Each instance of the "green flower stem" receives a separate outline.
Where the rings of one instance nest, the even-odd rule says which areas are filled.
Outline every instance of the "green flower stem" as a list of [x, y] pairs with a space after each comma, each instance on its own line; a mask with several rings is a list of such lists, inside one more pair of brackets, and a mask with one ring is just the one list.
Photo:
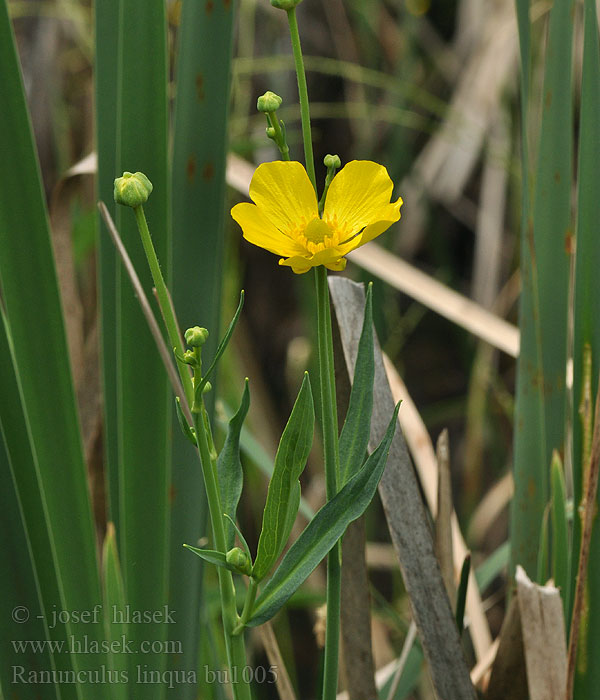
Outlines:
[[[337, 411], [330, 304], [326, 269], [322, 266], [317, 266], [315, 272], [317, 303], [318, 349], [322, 421], [325, 464], [327, 501], [331, 500], [338, 492], [340, 476]], [[340, 628], [341, 574], [341, 541], [338, 541], [327, 557], [327, 611], [323, 690], [323, 700], [333, 700], [337, 693], [338, 664]]]
[[287, 11], [288, 20], [298, 85], [301, 113], [302, 131], [306, 168], [310, 180], [316, 192], [317, 190], [311, 133], [309, 105], [306, 78], [299, 34], [295, 7]]
[[268, 123], [274, 131], [275, 136], [274, 140], [278, 147], [282, 156], [282, 160], [286, 161], [290, 161], [289, 146], [287, 145], [286, 138], [284, 134], [279, 120], [275, 111], [267, 114]]
[[[331, 500], [337, 493], [340, 476], [337, 413], [331, 318], [326, 268], [317, 265], [315, 272], [317, 299], [318, 349], [322, 423], [324, 447], [327, 501]], [[328, 555], [327, 568], [327, 608], [325, 652], [322, 700], [335, 700], [337, 693], [338, 661], [339, 655], [341, 587], [341, 541], [338, 541]], [[312, 143], [308, 95], [306, 79], [295, 8], [291, 8], [287, 13], [298, 84], [302, 124], [302, 132], [307, 174], [317, 194], [317, 190]]]
[[[239, 622], [235, 599], [235, 589], [231, 572], [218, 566], [218, 574], [224, 631], [231, 681], [235, 700], [251, 700], [251, 692], [243, 671], [246, 665], [246, 654], [243, 635], [233, 634]], [[200, 405], [195, 407], [194, 417], [197, 440], [209, 508], [215, 547], [218, 551], [226, 553], [226, 538], [217, 479], [216, 459], [206, 416], [207, 415], [201, 398]], [[200, 381], [199, 371], [194, 379]]]
[[[198, 448], [207, 496], [215, 546], [217, 550], [225, 554], [227, 549], [217, 476], [216, 454], [207, 413], [201, 395], [195, 399], [195, 388], [202, 379], [200, 365], [195, 372], [193, 381], [187, 366], [178, 360], [177, 365], [184, 388], [188, 404], [193, 413]], [[235, 589], [231, 572], [218, 566], [218, 573], [225, 638], [231, 681], [235, 700], [251, 700], [250, 686], [245, 680], [246, 653], [243, 636], [232, 634], [239, 622], [235, 598]], [[170, 301], [167, 289], [153, 245], [142, 205], [134, 208], [136, 220], [153, 279], [161, 309], [171, 344], [179, 356], [183, 355], [183, 347]], [[200, 361], [200, 348], [197, 348], [197, 356]]]
[[[171, 346], [179, 356], [183, 355], [184, 350], [166, 286], [152, 241], [142, 205], [134, 207], [134, 211], [139, 232], [155, 286], [159, 303], [165, 323]], [[185, 397], [190, 408], [193, 402], [193, 385], [188, 366], [182, 363], [177, 358], [176, 363], [186, 396]]]
[[254, 578], [250, 577], [249, 584], [243, 609], [240, 617], [238, 626], [234, 629], [233, 634], [239, 634], [244, 628], [251, 616], [258, 589], [258, 584]]

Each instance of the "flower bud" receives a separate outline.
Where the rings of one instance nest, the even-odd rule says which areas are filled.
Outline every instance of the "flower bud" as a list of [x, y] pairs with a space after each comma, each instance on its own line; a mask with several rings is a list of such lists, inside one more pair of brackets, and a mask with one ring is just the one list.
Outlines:
[[114, 199], [116, 203], [135, 208], [141, 205], [147, 201], [153, 189], [153, 185], [150, 181], [143, 173], [139, 172], [134, 173], [128, 172], [124, 172], [122, 177], [116, 178], [114, 182]]
[[198, 367], [198, 360], [196, 354], [193, 350], [188, 350], [183, 353], [182, 360], [184, 363], [189, 365], [192, 367]]
[[324, 158], [324, 165], [328, 168], [339, 169], [341, 166], [341, 160], [339, 156], [335, 155], [327, 154]]
[[239, 573], [247, 575], [251, 575], [252, 567], [250, 559], [246, 553], [238, 547], [236, 547], [227, 552], [225, 561]]
[[257, 99], [257, 111], [264, 113], [269, 113], [274, 112], [279, 109], [282, 103], [282, 98], [273, 92], [271, 91], [267, 91]]
[[266, 133], [267, 137], [275, 141], [277, 139], [277, 135], [274, 127], [270, 126], [266, 128]]
[[301, 0], [270, 0], [273, 7], [287, 11], [295, 8], [299, 4]]
[[205, 343], [208, 338], [209, 334], [208, 329], [196, 326], [187, 329], [184, 335], [186, 344], [190, 347], [202, 347]]

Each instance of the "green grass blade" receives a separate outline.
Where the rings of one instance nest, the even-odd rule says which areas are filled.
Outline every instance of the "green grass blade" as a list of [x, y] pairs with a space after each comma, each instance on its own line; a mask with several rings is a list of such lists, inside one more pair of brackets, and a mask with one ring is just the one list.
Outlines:
[[567, 613], [570, 599], [570, 568], [571, 554], [569, 538], [569, 526], [567, 516], [566, 493], [564, 474], [562, 461], [558, 452], [554, 450], [551, 466], [551, 483], [552, 535], [552, 572], [555, 585], [560, 589], [565, 611], [565, 618], [569, 617]]
[[[540, 523], [545, 504], [544, 495], [535, 486], [539, 479], [539, 473], [530, 473], [533, 465], [544, 465], [537, 470], [546, 466], [545, 433], [545, 423], [541, 376], [541, 352], [539, 326], [536, 259], [533, 248], [530, 185], [530, 167], [528, 129], [528, 115], [531, 63], [531, 38], [529, 12], [529, 0], [516, 0], [519, 34], [521, 70], [521, 154], [522, 198], [520, 257], [520, 268], [522, 287], [519, 305], [520, 353], [517, 362], [516, 405], [514, 435], [514, 471], [515, 491], [510, 510], [511, 572], [518, 562], [531, 573], [536, 565]], [[530, 505], [530, 495], [528, 487], [530, 480], [534, 484], [534, 502]]]
[[[6, 489], [1, 489], [2, 497], [7, 501], [1, 511], [14, 512], [13, 493], [18, 509], [14, 521], [5, 531], [9, 535], [19, 538], [21, 522], [24, 530], [25, 543], [17, 547], [11, 565], [1, 569], [14, 590], [11, 596], [21, 596], [16, 604], [39, 608], [41, 614], [64, 608], [52, 547], [51, 534], [46, 522], [44, 496], [40, 489], [38, 460], [31, 447], [27, 419], [21, 407], [21, 395], [12, 360], [12, 349], [8, 336], [5, 315], [0, 312], [0, 357], [4, 358], [0, 365], [0, 385], [2, 389], [2, 399], [0, 403], [0, 431], [4, 438], [2, 452], [6, 459], [1, 477], [7, 481]], [[51, 621], [40, 629], [41, 635], [23, 638], [57, 641], [66, 639], [67, 634], [77, 631], [60, 623], [53, 625]], [[51, 653], [52, 666], [60, 670], [71, 670], [72, 666], [68, 655]], [[66, 686], [61, 693], [62, 699], [78, 697], [74, 686]], [[9, 538], [3, 550], [8, 557], [12, 555], [16, 543]], [[24, 582], [18, 583], [19, 575], [31, 569], [32, 573]], [[39, 664], [30, 659], [29, 667], [34, 668]], [[23, 663], [16, 659], [12, 663]], [[17, 550], [20, 556], [16, 558]]]
[[[226, 0], [203, 2], [183, 0], [178, 37], [174, 120], [172, 173], [173, 299], [182, 328], [198, 325], [208, 328], [211, 334], [204, 349], [206, 358], [214, 355], [220, 334], [221, 294], [223, 271], [225, 204], [225, 171], [234, 13], [231, 2]], [[184, 542], [195, 542], [206, 531], [207, 513], [203, 482], [196, 451], [176, 434], [173, 444], [171, 534], [170, 601], [174, 608], [186, 610], [186, 616], [169, 629], [172, 638], [183, 641], [183, 655], [169, 658], [172, 668], [196, 668], [199, 647], [202, 566], [190, 567], [189, 556], [180, 545]], [[167, 692], [179, 700], [191, 700], [196, 697], [196, 689], [189, 683]], [[209, 413], [212, 419], [214, 394], [207, 396]]]
[[[0, 692], [6, 698], [11, 698], [16, 690], [21, 700], [62, 700], [59, 687], [53, 684], [42, 685], [19, 682], [21, 672], [26, 679], [30, 671], [36, 673], [53, 668], [54, 660], [48, 649], [38, 652], [31, 649], [21, 651], [13, 644], [26, 640], [43, 640], [47, 638], [47, 626], [43, 623], [44, 616], [34, 567], [31, 560], [26, 531], [22, 520], [18, 499], [11, 476], [8, 454], [0, 439], [0, 599], [3, 605], [4, 619], [0, 627]], [[19, 617], [24, 613], [27, 619]]]
[[572, 47], [574, 4], [571, 0], [556, 0], [551, 11], [545, 70], [541, 135], [537, 164], [533, 216], [533, 229], [538, 278], [539, 308], [543, 365], [546, 435], [548, 451], [555, 449], [563, 450], [565, 436], [567, 329], [569, 271], [573, 232], [570, 207], [572, 180]]
[[[33, 453], [37, 459], [36, 475], [44, 502], [44, 511], [63, 609], [71, 610], [91, 608], [101, 600], [93, 526], [77, 415], [59, 294], [39, 172], [12, 31], [5, 1], [0, 6], [0, 72], [3, 82], [3, 107], [0, 112], [0, 282], [6, 313], [8, 333], [12, 342], [12, 360]], [[102, 633], [92, 624], [79, 624], [76, 634], [88, 634], [89, 639], [97, 639]], [[93, 684], [85, 685], [85, 696], [92, 700], [102, 695], [102, 688]], [[91, 663], [93, 667], [102, 665], [105, 656], [98, 654]], [[31, 462], [20, 467], [31, 470], [36, 466]], [[83, 661], [73, 656], [72, 663], [79, 665]], [[27, 513], [25, 517], [41, 517], [38, 513]], [[76, 692], [83, 694], [82, 686]]]
[[[128, 625], [122, 619], [125, 614], [127, 605], [122, 574], [117, 549], [115, 529], [113, 524], [109, 522], [103, 547], [102, 562], [104, 605], [104, 619], [107, 641], [111, 646], [111, 650], [107, 655], [107, 663], [116, 678], [121, 679], [127, 677], [127, 655], [124, 650], [123, 641], [128, 639]], [[128, 694], [127, 683], [116, 682], [111, 685], [111, 700], [127, 700]]]
[[[114, 246], [104, 231], [100, 230], [97, 243], [98, 284], [103, 392], [103, 431], [107, 488], [109, 496], [107, 503], [109, 517], [119, 531], [118, 426], [117, 375], [117, 295], [117, 259]], [[117, 100], [118, 40], [117, 21], [120, 11], [120, 0], [104, 0], [94, 3], [95, 23], [95, 87], [96, 145], [98, 161], [98, 169], [96, 186], [98, 198], [104, 202], [115, 221], [115, 205], [113, 199], [113, 180], [118, 175], [116, 162], [117, 154]], [[98, 217], [98, 229], [102, 225]]]
[[[597, 234], [597, 226], [600, 215], [600, 183], [597, 170], [600, 159], [600, 52], [596, 6], [594, 0], [585, 0], [584, 41], [579, 134], [579, 156], [577, 218], [577, 247], [574, 314], [574, 361], [573, 470], [575, 508], [579, 505], [582, 496], [583, 476], [583, 442], [581, 420], [578, 414], [584, 374], [584, 344], [591, 346], [591, 398], [596, 397], [600, 352], [600, 324], [597, 313], [597, 276], [600, 263], [600, 241]], [[595, 664], [589, 662], [591, 650], [600, 645], [600, 607], [597, 601], [600, 588], [600, 535], [596, 526], [592, 535], [588, 572], [589, 600], [587, 632], [580, 635], [578, 652], [580, 660], [575, 678], [575, 697], [592, 697], [600, 684], [600, 671]], [[573, 551], [578, 552], [581, 533], [581, 523], [576, 511], [574, 522]], [[572, 583], [577, 571], [577, 555], [573, 559]]]
[[522, 52], [523, 150], [523, 224], [521, 250], [521, 267], [523, 286], [520, 311], [521, 349], [518, 366], [517, 409], [515, 432], [515, 495], [511, 512], [512, 564], [520, 564], [533, 576], [542, 515], [548, 496], [547, 450], [564, 447], [566, 397], [565, 392], [569, 255], [571, 239], [570, 199], [572, 154], [571, 55], [573, 27], [572, 3], [568, 0], [556, 1], [551, 11], [544, 80], [542, 126], [536, 174], [533, 208], [529, 203], [530, 191], [527, 146], [527, 110], [530, 63], [529, 47], [528, 2], [517, 3]]
[[[117, 370], [119, 449], [119, 530], [117, 534], [128, 603], [132, 609], [158, 611], [167, 603], [168, 530], [168, 494], [170, 455], [168, 436], [171, 431], [170, 390], [160, 357], [125, 272], [119, 269], [117, 336]], [[169, 277], [169, 190], [167, 148], [168, 135], [167, 88], [167, 56], [165, 3], [161, 0], [121, 0], [119, 21], [117, 157], [118, 174], [125, 170], [145, 172], [155, 188], [144, 209], [158, 257], [167, 281]], [[132, 210], [120, 206], [117, 210], [117, 223], [121, 236], [146, 291], [151, 297], [152, 281]], [[130, 681], [128, 689], [130, 699], [156, 700], [164, 696], [165, 686], [160, 684], [145, 685], [135, 681], [138, 666], [160, 671], [166, 664], [166, 654], [129, 654]], [[167, 634], [167, 625], [158, 622], [146, 625], [131, 625], [129, 631], [133, 647], [138, 650], [143, 642], [164, 640]]]

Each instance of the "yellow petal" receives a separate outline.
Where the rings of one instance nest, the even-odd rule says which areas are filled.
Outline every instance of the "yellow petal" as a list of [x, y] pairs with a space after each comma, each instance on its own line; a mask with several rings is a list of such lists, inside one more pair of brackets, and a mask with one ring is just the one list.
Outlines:
[[291, 256], [301, 253], [303, 249], [290, 238], [284, 234], [269, 221], [256, 205], [248, 203], [241, 203], [234, 206], [231, 211], [232, 218], [241, 226], [244, 238], [253, 244], [263, 248], [275, 254], [285, 256]]
[[[392, 224], [400, 218], [400, 211], [394, 211], [391, 218], [378, 221], [369, 225], [359, 234], [346, 243], [336, 246], [344, 255], [372, 240], [388, 229]], [[402, 203], [401, 197], [395, 205], [389, 205], [394, 207], [398, 206], [398, 210]]]
[[301, 274], [306, 272], [315, 266], [323, 265], [331, 270], [339, 271], [344, 269], [346, 265], [346, 259], [341, 256], [338, 248], [327, 248], [311, 256], [301, 255], [293, 256], [287, 259], [280, 259], [279, 264], [285, 266], [290, 266], [296, 274]]
[[256, 170], [253, 176], [250, 187], [250, 196], [265, 217], [269, 219], [271, 223], [285, 233], [291, 233], [300, 228], [304, 228], [313, 218], [318, 217], [318, 206], [315, 192], [304, 168], [298, 161], [275, 161], [262, 164]]
[[[399, 211], [402, 200], [392, 203], [390, 201], [393, 185], [385, 167], [371, 161], [351, 161], [334, 177], [329, 188], [326, 199], [323, 218], [333, 224], [343, 234], [343, 239], [348, 239], [369, 225], [388, 220], [388, 226], [401, 217]], [[370, 237], [374, 237], [385, 230], [386, 226]]]

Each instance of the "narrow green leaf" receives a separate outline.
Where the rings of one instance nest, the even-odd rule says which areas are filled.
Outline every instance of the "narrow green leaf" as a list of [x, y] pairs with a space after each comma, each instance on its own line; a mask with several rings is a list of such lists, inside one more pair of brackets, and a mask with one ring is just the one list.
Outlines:
[[196, 389], [196, 395], [200, 396], [206, 384], [213, 372], [220, 358], [224, 352], [230, 340], [243, 308], [245, 294], [243, 289], [240, 293], [240, 298], [238, 306], [234, 315], [229, 325], [223, 338], [219, 344], [214, 357], [209, 367], [203, 375], [202, 380]]
[[299, 504], [299, 478], [306, 464], [313, 440], [314, 422], [314, 405], [308, 373], [305, 373], [301, 388], [281, 438], [275, 459], [273, 474], [269, 485], [263, 517], [262, 527], [252, 576], [258, 581], [262, 580], [270, 570], [281, 553], [291, 528], [290, 519], [295, 518]]
[[[107, 642], [111, 645], [111, 650], [107, 655], [108, 666], [117, 678], [122, 679], [127, 677], [127, 655], [123, 650], [122, 641], [128, 637], [128, 626], [124, 620], [127, 613], [125, 591], [117, 549], [115, 530], [114, 525], [109, 522], [103, 546], [102, 559], [104, 603], [104, 619]], [[111, 684], [111, 700], [128, 700], [127, 683], [118, 682]]]
[[241, 531], [238, 527], [233, 519], [229, 515], [225, 513], [224, 516], [230, 524], [234, 531], [237, 535], [239, 539], [243, 549], [251, 562], [252, 556], [247, 542]]
[[372, 298], [372, 282], [367, 286], [363, 326], [358, 348], [353, 382], [345, 421], [341, 433], [339, 442], [341, 485], [345, 484], [357, 472], [364, 462], [369, 440], [373, 399], [374, 362], [373, 341]]
[[[217, 472], [223, 513], [227, 515], [235, 522], [237, 508], [243, 485], [243, 471], [240, 456], [240, 433], [250, 405], [249, 382], [246, 378], [243, 393], [239, 409], [229, 422], [227, 437], [217, 460]], [[230, 522], [225, 522], [227, 549], [233, 547], [235, 536], [235, 531]]]
[[321, 508], [286, 554], [276, 571], [266, 584], [256, 602], [249, 626], [256, 626], [272, 618], [312, 572], [343, 534], [349, 523], [361, 516], [371, 501], [374, 495], [384, 470], [395, 429], [400, 404], [398, 404], [382, 440], [359, 471], [338, 493], [335, 497]]
[[184, 544], [184, 548], [191, 551], [204, 560], [212, 564], [229, 570], [238, 574], [238, 570], [227, 562], [225, 554], [216, 550], [212, 550], [196, 548], [190, 545]]
[[190, 441], [192, 445], [197, 446], [197, 442], [194, 430], [189, 424], [185, 416], [181, 407], [181, 402], [179, 397], [177, 395], [176, 399], [176, 413], [179, 425], [184, 436]]

